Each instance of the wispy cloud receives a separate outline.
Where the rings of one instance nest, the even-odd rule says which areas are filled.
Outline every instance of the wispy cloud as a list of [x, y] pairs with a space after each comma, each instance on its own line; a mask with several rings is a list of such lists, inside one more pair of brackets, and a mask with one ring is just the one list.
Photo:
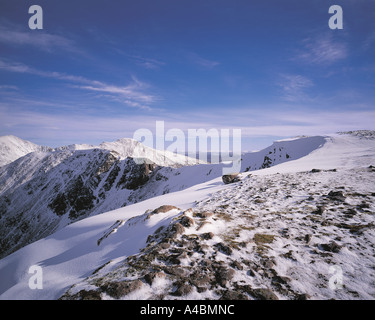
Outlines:
[[311, 37], [304, 39], [302, 43], [303, 47], [302, 51], [298, 54], [296, 58], [304, 62], [312, 64], [325, 65], [329, 65], [341, 60], [347, 58], [348, 54], [348, 49], [346, 44], [335, 39], [330, 32], [330, 34], [324, 36], [318, 37]]
[[[165, 131], [175, 128], [181, 129], [187, 135], [188, 129], [241, 129], [244, 150], [253, 148], [254, 146], [265, 147], [263, 138], [268, 139], [270, 143], [274, 137], [290, 137], [300, 135], [322, 135], [342, 131], [364, 129], [375, 129], [373, 121], [375, 115], [375, 111], [371, 109], [359, 111], [354, 108], [350, 110], [316, 110], [312, 108], [296, 108], [292, 109], [280, 106], [277, 110], [250, 109], [237, 108], [226, 110], [219, 110], [213, 114], [210, 110], [180, 114], [164, 114], [157, 117], [150, 114], [140, 115], [130, 114], [126, 117], [119, 117], [105, 114], [95, 115], [78, 110], [73, 113], [44, 113], [37, 110], [30, 110], [26, 102], [22, 108], [0, 103], [0, 118], [3, 124], [0, 128], [0, 135], [7, 134], [15, 134], [30, 140], [42, 141], [53, 141], [55, 146], [71, 143], [98, 143], [104, 140], [109, 141], [124, 137], [133, 137], [134, 132], [141, 128], [146, 128], [155, 134], [156, 121], [165, 120]], [[51, 142], [42, 142], [51, 146]], [[260, 142], [256, 141], [261, 138]]]
[[193, 63], [200, 66], [210, 69], [211, 69], [219, 65], [220, 65], [220, 63], [216, 61], [210, 60], [202, 57], [195, 53], [189, 53], [188, 55], [188, 59]]
[[139, 56], [129, 56], [128, 54], [128, 57], [132, 60], [138, 65], [146, 69], [153, 70], [159, 69], [165, 65], [166, 65], [166, 63], [162, 61], [156, 59]]
[[278, 83], [282, 90], [282, 98], [287, 101], [292, 102], [299, 102], [308, 100], [309, 98], [305, 91], [308, 88], [314, 86], [313, 81], [306, 77], [301, 75], [281, 74], [280, 79]]
[[81, 51], [77, 48], [77, 44], [72, 40], [67, 38], [60, 35], [49, 33], [46, 31], [42, 30], [36, 33], [29, 30], [25, 31], [21, 30], [18, 26], [14, 25], [0, 25], [0, 42], [8, 45], [25, 46], [30, 46], [43, 51], [48, 52], [54, 52], [58, 50], [63, 50], [65, 51], [78, 53]]
[[16, 86], [10, 85], [0, 85], [0, 91], [4, 91], [2, 90], [6, 91], [11, 90], [9, 91], [18, 90], [20, 89]]
[[137, 108], [147, 110], [151, 110], [150, 104], [160, 100], [160, 98], [147, 92], [149, 86], [145, 83], [132, 76], [131, 83], [124, 86], [112, 85], [101, 81], [93, 80], [80, 76], [66, 74], [58, 72], [45, 71], [33, 68], [21, 63], [0, 60], [0, 69], [12, 72], [30, 74], [42, 77], [51, 78], [68, 82], [70, 86], [83, 90], [107, 94], [111, 98], [128, 106], [133, 108]]
[[77, 82], [85, 83], [89, 84], [98, 85], [102, 83], [94, 80], [90, 80], [80, 76], [70, 75], [58, 72], [45, 71], [34, 68], [26, 65], [22, 63], [4, 60], [0, 60], [0, 69], [12, 72], [19, 73], [23, 73], [30, 74], [43, 77], [53, 78], [61, 80]]

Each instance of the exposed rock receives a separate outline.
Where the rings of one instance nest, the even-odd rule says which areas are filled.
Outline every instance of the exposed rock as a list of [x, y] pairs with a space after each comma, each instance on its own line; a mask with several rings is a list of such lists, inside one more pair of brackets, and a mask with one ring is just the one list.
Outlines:
[[198, 212], [193, 214], [195, 215], [193, 216], [197, 216], [196, 217], [205, 219], [210, 217], [214, 215], [212, 212]]
[[274, 276], [273, 276], [271, 281], [273, 285], [279, 285], [288, 284], [291, 280], [290, 278], [283, 276], [276, 275]]
[[361, 235], [363, 232], [363, 231], [375, 228], [375, 227], [374, 223], [364, 224], [353, 224], [339, 223], [335, 226], [342, 228], [347, 229], [353, 234]]
[[50, 208], [54, 211], [56, 215], [60, 216], [64, 215], [67, 211], [68, 205], [68, 203], [64, 193], [59, 193], [56, 197], [49, 205]]
[[176, 223], [174, 223], [171, 228], [170, 235], [173, 238], [175, 238], [179, 235], [183, 234], [185, 232], [185, 228], [178, 222]]
[[327, 197], [331, 200], [336, 201], [344, 202], [346, 198], [344, 197], [346, 196], [344, 196], [342, 191], [330, 191]]
[[355, 209], [351, 208], [350, 208], [345, 211], [343, 213], [348, 216], [353, 216], [357, 214], [357, 211]]
[[184, 252], [185, 253], [174, 255], [170, 255], [167, 259], [167, 260], [169, 263], [178, 265], [181, 264], [181, 260], [187, 257], [186, 253]]
[[213, 216], [214, 214], [211, 212], [205, 211], [203, 212], [198, 212], [194, 213], [194, 216], [199, 218], [206, 219]]
[[261, 259], [261, 263], [265, 268], [270, 269], [276, 265], [276, 263], [273, 259], [269, 258], [265, 258]]
[[240, 178], [238, 173], [237, 174], [233, 174], [223, 175], [222, 177], [222, 181], [225, 183], [223, 184], [227, 184], [234, 183], [240, 181]]
[[244, 293], [232, 290], [228, 290], [224, 292], [224, 293], [220, 299], [221, 300], [249, 300], [249, 299]]
[[132, 280], [134, 281], [129, 281], [111, 282], [104, 284], [101, 288], [101, 289], [112, 297], [116, 299], [118, 299], [136, 290], [142, 288], [143, 284], [141, 280]]
[[165, 242], [161, 242], [159, 245], [160, 249], [166, 249], [170, 248], [171, 245], [169, 243]]
[[145, 162], [140, 164], [136, 162], [133, 158], [126, 158], [127, 164], [126, 170], [124, 170], [123, 174], [118, 183], [117, 186], [131, 190], [135, 190], [146, 183], [150, 179], [150, 174], [157, 166], [153, 163], [147, 163]]
[[61, 216], [69, 212], [69, 219], [76, 219], [94, 207], [94, 202], [96, 199], [90, 187], [85, 184], [81, 176], [78, 176], [75, 180], [70, 182], [66, 188], [66, 193], [59, 193], [55, 198], [48, 206], [57, 214], [55, 215]]
[[161, 272], [150, 272], [144, 276], [145, 281], [150, 285], [152, 285], [152, 284], [156, 278], [164, 278], [166, 277], [165, 273]]
[[331, 241], [331, 242], [324, 244], [320, 244], [321, 248], [325, 251], [334, 252], [332, 253], [337, 253], [341, 250], [342, 246], [338, 245], [335, 241]]
[[204, 233], [200, 235], [201, 239], [205, 240], [209, 240], [213, 238], [214, 236], [215, 235], [211, 232], [207, 232], [209, 233]]
[[243, 270], [243, 267], [241, 263], [237, 261], [234, 261], [229, 265], [233, 268], [239, 270]]
[[152, 211], [152, 213], [157, 214], [161, 213], [165, 213], [174, 209], [179, 210], [180, 210], [180, 209], [172, 205], [163, 205], [161, 206], [156, 209]]
[[224, 288], [228, 282], [229, 281], [232, 279], [235, 273], [235, 271], [231, 268], [229, 268], [222, 266], [218, 268], [217, 269], [215, 275], [217, 283]]
[[177, 283], [177, 288], [173, 293], [173, 295], [178, 296], [185, 296], [192, 292], [193, 291], [193, 287], [191, 285], [184, 283]]
[[193, 226], [194, 224], [194, 220], [191, 218], [187, 216], [183, 216], [180, 220], [181, 225], [188, 228]]
[[312, 238], [312, 235], [310, 234], [306, 234], [304, 238], [304, 239], [307, 245], [311, 240]]
[[187, 271], [183, 268], [181, 267], [171, 266], [173, 267], [166, 266], [164, 267], [163, 268], [164, 272], [165, 272], [171, 275], [178, 277], [185, 277], [187, 275]]
[[315, 214], [322, 215], [323, 215], [326, 209], [325, 206], [317, 206], [317, 209], [311, 213]]
[[227, 255], [231, 255], [233, 252], [232, 248], [229, 246], [221, 242], [216, 244], [215, 243], [215, 247], [221, 252]]
[[253, 269], [249, 269], [248, 272], [249, 275], [253, 277], [257, 274], [255, 272]]
[[304, 293], [303, 294], [299, 294], [296, 296], [296, 300], [307, 300], [311, 298], [312, 297], [308, 294]]
[[198, 292], [202, 292], [206, 290], [211, 280], [211, 278], [207, 275], [200, 272], [195, 272], [189, 276], [189, 282], [196, 287], [197, 287]]
[[272, 159], [270, 157], [266, 156], [265, 155], [263, 163], [261, 167], [262, 169], [271, 167], [272, 165]]
[[210, 267], [212, 265], [212, 261], [208, 259], [203, 259], [200, 261], [200, 265], [202, 265], [204, 267]]
[[262, 300], [279, 300], [279, 299], [274, 292], [273, 293], [270, 289], [262, 288], [258, 288], [256, 289], [252, 289], [249, 293], [257, 299]]

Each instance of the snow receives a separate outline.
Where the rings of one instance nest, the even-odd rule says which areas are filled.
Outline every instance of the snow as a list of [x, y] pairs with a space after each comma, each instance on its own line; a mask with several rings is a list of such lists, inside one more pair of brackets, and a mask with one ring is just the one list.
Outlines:
[[157, 150], [150, 148], [131, 138], [125, 138], [119, 139], [113, 142], [104, 142], [97, 146], [88, 144], [74, 144], [53, 148], [44, 146], [40, 146], [12, 135], [5, 136], [0, 136], [0, 167], [8, 164], [32, 152], [39, 152], [68, 151], [72, 152], [82, 150], [102, 149], [117, 152], [123, 160], [124, 158], [131, 157], [141, 159], [147, 159], [159, 165], [172, 167], [185, 165], [198, 164], [197, 160], [170, 152]]
[[[375, 264], [373, 244], [375, 239], [374, 230], [365, 231], [363, 238], [350, 235], [347, 230], [336, 227], [342, 220], [342, 208], [328, 207], [332, 224], [314, 229], [313, 220], [307, 220], [306, 211], [311, 212], [318, 202], [309, 202], [309, 196], [320, 199], [331, 190], [342, 185], [349, 194], [374, 192], [375, 173], [368, 172], [368, 166], [375, 163], [375, 140], [357, 138], [352, 135], [332, 135], [328, 137], [307, 137], [276, 142], [261, 155], [273, 154], [275, 148], [285, 149], [285, 144], [294, 143], [294, 147], [288, 149], [292, 161], [282, 162], [272, 167], [241, 174], [242, 182], [224, 186], [220, 176], [200, 184], [198, 176], [208, 172], [201, 166], [192, 166], [186, 175], [182, 173], [179, 179], [192, 179], [191, 186], [183, 190], [162, 195], [122, 208], [87, 218], [67, 226], [47, 237], [29, 245], [0, 260], [0, 299], [58, 299], [69, 287], [84, 280], [98, 268], [108, 263], [102, 270], [112, 270], [127, 257], [136, 254], [145, 246], [147, 237], [159, 227], [167, 225], [178, 215], [186, 209], [209, 210], [221, 205], [228, 206], [235, 218], [232, 222], [211, 219], [200, 232], [212, 231], [216, 236], [207, 242], [212, 245], [220, 241], [226, 232], [245, 223], [243, 212], [249, 211], [253, 217], [250, 228], [241, 230], [236, 241], [248, 241], [258, 234], [276, 235], [267, 255], [275, 260], [277, 273], [292, 279], [290, 285], [295, 292], [308, 292], [314, 298], [353, 298], [350, 292], [356, 292], [361, 298], [371, 299], [375, 298], [374, 285], [375, 281], [371, 267]], [[333, 291], [327, 287], [330, 275], [328, 268], [333, 265], [340, 265], [344, 271], [345, 290]], [[318, 259], [319, 255], [311, 253], [321, 244], [336, 238], [337, 243], [344, 245], [340, 252], [329, 258]], [[127, 297], [131, 299], [142, 299], [152, 293], [161, 292], [172, 284], [161, 278], [150, 287], [145, 287]], [[31, 290], [27, 284], [31, 276], [28, 272], [31, 265], [40, 265], [43, 271], [43, 290]], [[245, 269], [236, 273], [234, 280], [261, 287], [269, 285], [260, 273], [250, 278]], [[233, 259], [259, 259], [254, 253], [256, 245], [250, 242], [243, 251], [235, 251]], [[147, 219], [147, 212], [166, 204], [175, 206], [181, 209], [151, 216]], [[346, 223], [374, 223], [374, 215], [364, 213], [351, 218]], [[184, 299], [220, 298], [212, 290], [201, 293], [194, 291]], [[315, 229], [309, 246], [294, 240], [311, 232]], [[357, 197], [351, 195], [347, 200], [351, 206], [361, 205]], [[219, 253], [217, 259], [227, 262], [227, 256]], [[290, 251], [294, 254], [293, 259], [283, 258]], [[280, 232], [287, 229], [289, 237], [280, 236]], [[115, 232], [108, 232], [118, 221], [125, 221], [116, 225]], [[375, 206], [372, 200], [369, 210], [375, 212]], [[320, 173], [311, 173], [311, 169], [321, 169]], [[124, 154], [126, 150], [117, 148], [117, 152]], [[193, 228], [186, 233], [197, 233]], [[107, 233], [108, 237], [97, 243]]]
[[[0, 272], [2, 276], [12, 273], [10, 277], [5, 277], [5, 281], [2, 280], [0, 285], [1, 299], [58, 299], [68, 287], [86, 276], [109, 260], [134, 254], [145, 244], [148, 235], [152, 233], [158, 223], [162, 223], [168, 216], [158, 215], [147, 224], [139, 229], [127, 229], [121, 228], [106, 241], [97, 246], [97, 240], [101, 238], [104, 232], [117, 220], [127, 220], [144, 213], [147, 209], [154, 209], [165, 204], [175, 205], [182, 209], [187, 209], [193, 206], [195, 201], [201, 200], [209, 193], [224, 187], [221, 185], [211, 186], [199, 192], [196, 191], [208, 185], [204, 184], [195, 186], [187, 190], [154, 198], [123, 208], [89, 218], [70, 225], [48, 237], [25, 247], [10, 255], [4, 259], [0, 260]], [[43, 290], [29, 290], [28, 283], [30, 276], [27, 271], [31, 265], [39, 265], [43, 267], [43, 280], [44, 286]], [[158, 222], [157, 218], [163, 219]]]
[[0, 136], [0, 167], [8, 164], [29, 153], [39, 151], [47, 151], [52, 148], [39, 146], [33, 143], [19, 138], [11, 135], [5, 136]]

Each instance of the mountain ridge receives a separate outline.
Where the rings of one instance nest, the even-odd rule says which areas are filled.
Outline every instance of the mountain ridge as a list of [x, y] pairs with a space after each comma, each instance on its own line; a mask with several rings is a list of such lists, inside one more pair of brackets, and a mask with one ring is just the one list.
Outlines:
[[[222, 176], [222, 171], [229, 165], [223, 164], [199, 164], [182, 166], [182, 161], [175, 163], [169, 158], [173, 166], [162, 166], [147, 159], [129, 157], [135, 148], [139, 150], [138, 155], [151, 155], [150, 158], [162, 160], [160, 156], [166, 158], [162, 152], [150, 149], [131, 139], [119, 139], [113, 144], [105, 143], [102, 149], [94, 147], [85, 149], [78, 145], [45, 151], [32, 152], [0, 168], [0, 257], [4, 257], [27, 244], [46, 236], [75, 221], [142, 201], [156, 196], [181, 190]], [[242, 171], [257, 170], [302, 157], [325, 143], [325, 137], [305, 137], [298, 140], [279, 142], [258, 152], [242, 155]], [[298, 150], [301, 145], [305, 146], [303, 150]]]
[[[367, 284], [375, 280], [370, 265], [375, 253], [369, 244], [374, 240], [374, 178], [375, 146], [373, 140], [341, 135], [324, 138], [325, 143], [305, 156], [266, 168], [240, 174], [241, 181], [228, 185], [223, 185], [220, 175], [182, 190], [161, 195], [118, 209], [83, 219], [13, 253], [0, 261], [0, 273], [6, 276], [0, 287], [0, 299], [59, 299], [83, 299], [87, 298], [112, 299], [161, 299], [189, 298], [196, 299], [253, 299], [270, 298], [293, 299], [350, 298], [361, 297], [367, 299], [375, 294]], [[30, 290], [27, 285], [28, 279], [27, 269], [31, 265], [40, 265], [43, 270], [45, 287], [41, 290]], [[329, 269], [331, 265], [343, 267], [345, 289], [329, 290]], [[154, 210], [166, 204], [180, 208], [174, 212]], [[182, 176], [184, 168], [162, 168], [161, 170], [180, 172], [177, 178]], [[355, 269], [361, 265], [361, 278], [355, 276]], [[205, 278], [197, 278], [196, 267]], [[169, 232], [178, 232], [173, 238]]]

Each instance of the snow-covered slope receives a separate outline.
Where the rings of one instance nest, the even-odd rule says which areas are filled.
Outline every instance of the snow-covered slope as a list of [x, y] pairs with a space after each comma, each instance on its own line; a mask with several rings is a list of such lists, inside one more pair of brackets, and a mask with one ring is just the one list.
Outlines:
[[[69, 225], [47, 237], [31, 244], [0, 260], [0, 299], [55, 299], [59, 298], [144, 299], [196, 298], [257, 299], [324, 299], [328, 298], [345, 299], [373, 299], [375, 295], [373, 266], [375, 262], [374, 206], [375, 158], [375, 140], [351, 135], [337, 135], [325, 139], [326, 143], [301, 158], [242, 175], [242, 181], [225, 186], [219, 176], [181, 191], [162, 195], [103, 214], [90, 217]], [[43, 275], [43, 289], [30, 289], [28, 284], [32, 275], [27, 272], [32, 265], [42, 266]], [[160, 210], [152, 211], [162, 205], [174, 205]], [[343, 286], [339, 286], [337, 275], [341, 275]], [[290, 158], [293, 152], [286, 150]]]
[[157, 164], [161, 166], [167, 166], [171, 167], [182, 166], [190, 165], [198, 163], [196, 159], [191, 158], [181, 155], [176, 154], [169, 151], [162, 151], [150, 148], [144, 145], [136, 140], [127, 138], [123, 138], [113, 142], [104, 142], [99, 145], [99, 148], [103, 149], [116, 151], [118, 153], [124, 158], [131, 157], [135, 159], [135, 160], [140, 159], [140, 160], [147, 159], [153, 163]]
[[[87, 145], [73, 145], [59, 148], [53, 151], [49, 150], [30, 153], [5, 166], [0, 169], [0, 257], [3, 257], [25, 245], [44, 237], [72, 222], [160, 195], [185, 189], [221, 176], [226, 164], [204, 164], [181, 166], [181, 164], [189, 162], [185, 157], [177, 156], [178, 163], [173, 162], [173, 156], [166, 157], [162, 152], [148, 148], [133, 139], [121, 139], [113, 143], [102, 143], [99, 148]], [[325, 144], [326, 138], [317, 136], [295, 139], [276, 143], [261, 151], [242, 155], [242, 170], [254, 170], [267, 167], [304, 156]], [[170, 166], [159, 166], [160, 162]]]
[[10, 163], [23, 156], [29, 153], [39, 151], [49, 151], [53, 149], [47, 147], [39, 146], [33, 143], [19, 138], [11, 135], [6, 136], [0, 136], [0, 167]]
[[56, 151], [64, 151], [68, 150], [73, 151], [80, 150], [99, 149], [113, 151], [119, 155], [121, 159], [125, 159], [129, 157], [133, 158], [137, 162], [143, 163], [145, 160], [160, 166], [179, 167], [193, 164], [197, 164], [197, 160], [181, 155], [176, 154], [168, 151], [162, 151], [150, 148], [144, 145], [138, 141], [130, 138], [124, 138], [111, 142], [104, 142], [97, 146], [85, 144], [74, 144], [57, 148]]

